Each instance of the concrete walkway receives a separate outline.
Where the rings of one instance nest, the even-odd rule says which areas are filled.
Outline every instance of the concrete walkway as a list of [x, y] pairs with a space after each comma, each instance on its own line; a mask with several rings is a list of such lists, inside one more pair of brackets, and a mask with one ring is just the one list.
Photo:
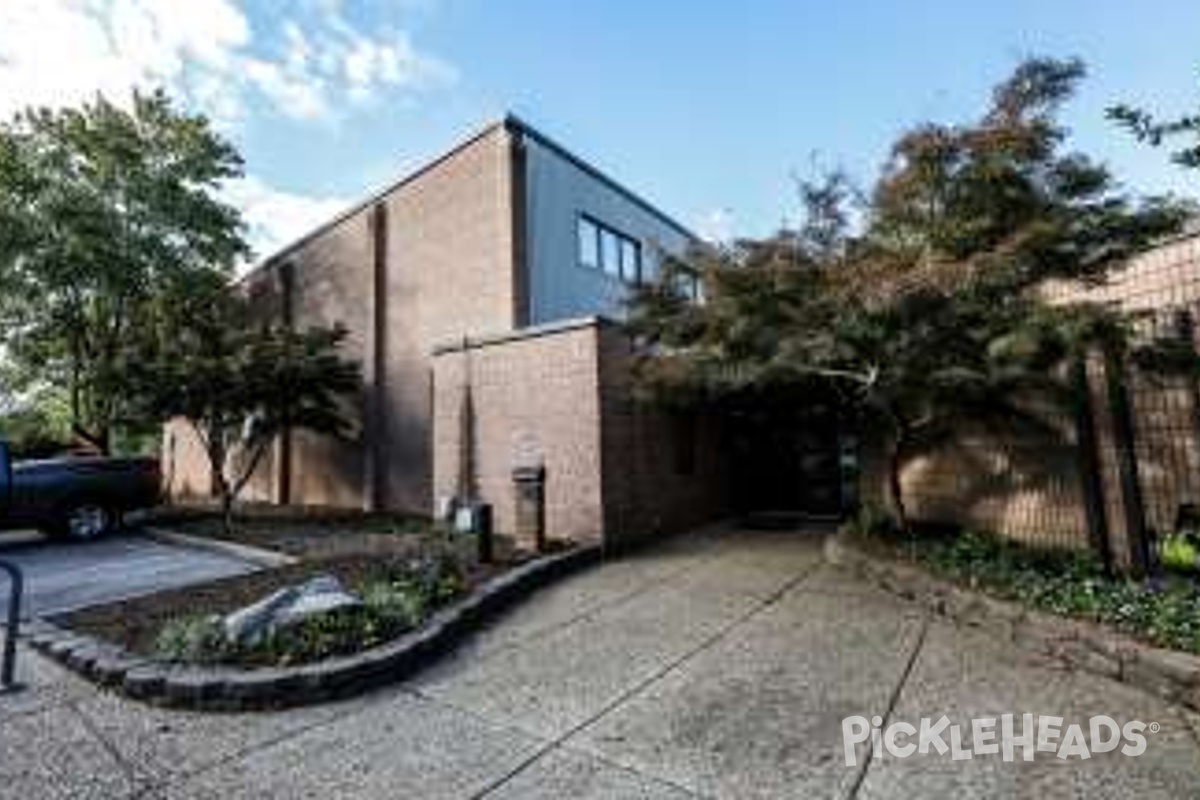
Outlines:
[[[30, 653], [22, 654], [26, 691], [0, 699], [0, 797], [54, 798], [589, 798], [1008, 797], [1190, 797], [1200, 795], [1200, 754], [1191, 716], [1122, 685], [1032, 662], [991, 630], [958, 629], [821, 563], [817, 535], [728, 532], [681, 537], [635, 557], [613, 562], [547, 589], [408, 684], [341, 704], [269, 714], [209, 716], [152, 709], [99, 693]], [[1099, 714], [1158, 725], [1139, 758], [1110, 753], [1065, 762], [1044, 751], [1031, 762], [1004, 763], [998, 755], [953, 762], [949, 754], [844, 762], [841, 722], [851, 714], [909, 721], [946, 714], [969, 730], [971, 718], [1026, 712], [1066, 717], [1066, 725]]]

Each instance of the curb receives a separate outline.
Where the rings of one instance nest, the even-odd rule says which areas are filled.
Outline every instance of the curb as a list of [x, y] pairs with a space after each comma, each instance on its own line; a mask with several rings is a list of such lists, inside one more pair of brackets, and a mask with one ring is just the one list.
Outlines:
[[435, 612], [423, 626], [385, 644], [355, 654], [292, 667], [249, 669], [171, 664], [128, 652], [116, 645], [38, 620], [29, 627], [27, 637], [30, 646], [86, 679], [131, 698], [156, 705], [205, 711], [240, 711], [300, 706], [361, 694], [405, 678], [447, 650], [489, 618], [540, 587], [600, 561], [602, 549], [594, 544], [520, 565], [482, 584], [476, 592]]
[[1016, 647], [1056, 661], [1064, 666], [1128, 684], [1170, 701], [1200, 712], [1200, 656], [1184, 652], [1152, 647], [1124, 634], [1088, 622], [1032, 610], [1016, 602], [998, 599], [932, 576], [921, 567], [866, 553], [844, 533], [825, 540], [824, 557], [829, 563], [852, 570], [894, 594], [926, 605], [931, 611], [965, 625], [1000, 627]]
[[154, 526], [143, 526], [139, 528], [150, 538], [163, 543], [212, 552], [237, 558], [264, 567], [278, 567], [298, 563], [300, 559], [286, 554], [242, 544], [211, 538], [194, 536]]

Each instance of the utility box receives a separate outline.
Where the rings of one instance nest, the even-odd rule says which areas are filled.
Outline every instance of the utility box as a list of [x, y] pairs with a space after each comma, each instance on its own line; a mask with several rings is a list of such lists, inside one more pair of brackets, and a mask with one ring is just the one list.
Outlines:
[[545, 490], [546, 472], [544, 466], [529, 466], [514, 469], [512, 475], [514, 484], [515, 498], [516, 535], [519, 541], [532, 541], [537, 551], [542, 553], [546, 548], [545, 513]]
[[471, 535], [476, 538], [478, 559], [481, 563], [491, 563], [494, 559], [494, 539], [492, 507], [485, 503], [470, 502], [458, 505], [454, 512], [454, 528], [457, 533]]

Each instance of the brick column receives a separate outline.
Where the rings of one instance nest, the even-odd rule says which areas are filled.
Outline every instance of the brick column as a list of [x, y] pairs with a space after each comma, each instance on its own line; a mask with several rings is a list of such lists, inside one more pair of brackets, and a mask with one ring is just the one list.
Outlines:
[[[280, 505], [289, 505], [292, 500], [292, 429], [285, 424], [276, 442], [274, 455], [275, 477], [275, 504]], [[290, 330], [294, 326], [295, 308], [295, 264], [287, 260], [279, 266], [278, 273], [280, 304], [280, 318], [283, 325]]]
[[386, 383], [386, 356], [388, 252], [388, 212], [386, 202], [379, 202], [372, 210], [369, 224], [372, 241], [372, 285], [366, 311], [370, 322], [367, 327], [364, 347], [363, 374], [365, 396], [363, 406], [363, 470], [362, 509], [367, 512], [378, 510], [382, 505], [382, 468], [386, 429], [384, 418]]

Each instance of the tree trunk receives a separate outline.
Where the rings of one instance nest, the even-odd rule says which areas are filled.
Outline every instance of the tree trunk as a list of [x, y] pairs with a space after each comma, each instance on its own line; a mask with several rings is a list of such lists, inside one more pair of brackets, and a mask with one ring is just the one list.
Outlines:
[[226, 489], [221, 493], [221, 504], [222, 522], [223, 530], [226, 536], [232, 536], [234, 529], [234, 499], [231, 492]]
[[893, 446], [888, 458], [888, 484], [889, 498], [899, 532], [905, 534], [911, 532], [903, 492], [901, 473], [903, 465], [902, 437]]
[[231, 535], [233, 531], [233, 508], [235, 496], [235, 487], [231, 485], [226, 475], [226, 463], [228, 455], [220, 426], [213, 425], [206, 436], [207, 448], [210, 464], [212, 484], [212, 488], [219, 499], [223, 529], [226, 535]]

